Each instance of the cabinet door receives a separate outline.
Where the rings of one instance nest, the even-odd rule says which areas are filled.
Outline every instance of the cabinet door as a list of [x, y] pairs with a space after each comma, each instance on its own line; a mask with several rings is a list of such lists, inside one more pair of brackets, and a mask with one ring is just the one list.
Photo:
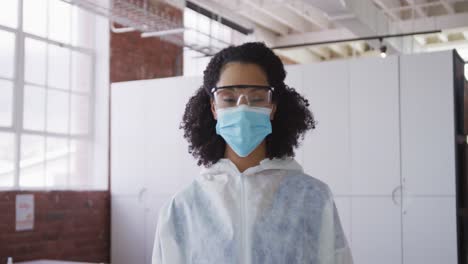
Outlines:
[[360, 264], [392, 264], [401, 263], [401, 206], [394, 203], [391, 196], [365, 196], [361, 197], [353, 197], [351, 206], [352, 210], [352, 252], [355, 263]]
[[152, 264], [152, 257], [154, 245], [156, 228], [158, 223], [158, 219], [162, 205], [171, 199], [172, 195], [155, 194], [153, 195], [149, 194], [145, 200], [145, 219], [144, 223], [145, 229], [145, 254], [146, 258], [144, 263], [148, 264]]
[[145, 185], [151, 195], [158, 194], [162, 194], [175, 193], [191, 182], [199, 173], [200, 169], [196, 164], [194, 159], [188, 152], [188, 143], [183, 137], [183, 131], [179, 128], [185, 108], [186, 104], [195, 91], [201, 84], [201, 80], [198, 76], [188, 78], [169, 78], [153, 80], [145, 96], [149, 98], [153, 98], [147, 107], [147, 111], [148, 115], [145, 129], [146, 141], [145, 151], [142, 156], [146, 164], [146, 172]]
[[137, 195], [144, 185], [144, 177], [146, 171], [144, 161], [142, 158], [146, 142], [144, 135], [146, 127], [146, 116], [142, 93], [144, 87], [138, 86], [137, 82], [117, 83], [112, 85], [111, 134], [111, 175], [110, 187], [112, 195]]
[[456, 218], [456, 202], [454, 196], [448, 197], [420, 197], [404, 196], [403, 227], [403, 264], [410, 264], [420, 263], [429, 264], [441, 264], [439, 263], [453, 264], [457, 264], [457, 241]]
[[128, 196], [121, 197], [114, 195], [111, 198], [111, 260], [113, 264], [145, 263], [145, 227], [144, 223], [145, 219], [145, 212], [144, 205], [138, 196]]
[[377, 58], [369, 58], [350, 61], [350, 106], [349, 111], [351, 146], [351, 166], [353, 195], [390, 195], [400, 183], [399, 112], [398, 56], [391, 56], [385, 59]]
[[401, 81], [401, 112], [402, 176], [406, 189], [410, 192], [417, 195], [455, 195], [455, 135], [454, 126], [453, 63], [452, 52], [445, 52], [411, 55], [401, 57], [400, 75]]
[[350, 245], [350, 248], [352, 244], [351, 219], [351, 197], [339, 196], [341, 197], [334, 197], [335, 204], [337, 208], [339, 217], [349, 245]]
[[[303, 85], [303, 66], [301, 65], [286, 65], [285, 67], [286, 75], [285, 84], [293, 88], [299, 93], [304, 96], [305, 94], [305, 89]], [[301, 141], [299, 146], [295, 151], [295, 159], [299, 164], [303, 165], [303, 156], [304, 148], [302, 143]]]
[[303, 144], [303, 164], [305, 172], [327, 183], [330, 187], [335, 195], [343, 195], [350, 194], [351, 190], [349, 124], [349, 101], [348, 78], [348, 61], [338, 61], [316, 64], [303, 65], [303, 78], [304, 94], [309, 101], [311, 110], [317, 122], [316, 129], [308, 132]]

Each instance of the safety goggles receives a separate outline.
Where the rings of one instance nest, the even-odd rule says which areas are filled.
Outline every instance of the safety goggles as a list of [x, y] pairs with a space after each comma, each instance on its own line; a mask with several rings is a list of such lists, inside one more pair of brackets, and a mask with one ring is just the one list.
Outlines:
[[238, 106], [244, 102], [248, 105], [254, 107], [269, 107], [272, 102], [272, 94], [275, 88], [270, 86], [256, 85], [231, 85], [229, 86], [214, 87], [210, 90], [213, 94], [215, 106], [218, 108], [226, 108]]

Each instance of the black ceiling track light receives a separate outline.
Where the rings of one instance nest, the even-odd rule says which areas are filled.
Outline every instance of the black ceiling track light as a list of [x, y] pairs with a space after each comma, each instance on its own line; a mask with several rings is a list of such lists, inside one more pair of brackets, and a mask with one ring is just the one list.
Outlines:
[[383, 38], [379, 38], [380, 46], [380, 55], [382, 58], [386, 58], [387, 54], [386, 51], [387, 53], [387, 47], [384, 43], [383, 45]]
[[350, 42], [370, 40], [380, 40], [381, 45], [380, 48], [381, 53], [387, 53], [387, 47], [383, 43], [384, 39], [401, 37], [418, 35], [431, 34], [441, 33], [443, 30], [433, 30], [431, 31], [424, 31], [414, 32], [395, 34], [380, 35], [355, 38], [343, 39], [327, 41], [303, 43], [299, 44], [286, 45], [271, 47], [269, 48], [274, 49], [283, 49], [303, 47], [323, 45], [341, 43], [346, 42]]

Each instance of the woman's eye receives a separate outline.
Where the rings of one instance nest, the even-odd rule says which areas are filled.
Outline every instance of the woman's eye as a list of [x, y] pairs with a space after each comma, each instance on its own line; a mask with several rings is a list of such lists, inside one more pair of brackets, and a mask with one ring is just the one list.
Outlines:
[[235, 99], [233, 98], [223, 98], [223, 101], [227, 103], [234, 103], [235, 101]]
[[252, 101], [252, 103], [260, 103], [264, 101], [264, 99], [262, 98], [253, 98]]

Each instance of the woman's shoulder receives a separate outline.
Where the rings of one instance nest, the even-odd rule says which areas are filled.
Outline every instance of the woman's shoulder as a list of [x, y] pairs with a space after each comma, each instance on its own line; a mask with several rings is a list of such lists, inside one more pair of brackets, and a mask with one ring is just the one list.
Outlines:
[[314, 195], [314, 196], [318, 195], [327, 200], [332, 198], [333, 194], [328, 184], [319, 179], [304, 172], [299, 172], [301, 173], [296, 173], [292, 174], [285, 178], [284, 184], [292, 188], [297, 192], [300, 193], [304, 192], [310, 195]]
[[187, 184], [174, 193], [165, 201], [161, 207], [161, 210], [169, 214], [175, 210], [182, 211], [188, 207], [190, 207], [191, 201], [196, 200], [196, 196], [200, 191], [200, 187], [198, 181], [193, 180], [188, 184]]

